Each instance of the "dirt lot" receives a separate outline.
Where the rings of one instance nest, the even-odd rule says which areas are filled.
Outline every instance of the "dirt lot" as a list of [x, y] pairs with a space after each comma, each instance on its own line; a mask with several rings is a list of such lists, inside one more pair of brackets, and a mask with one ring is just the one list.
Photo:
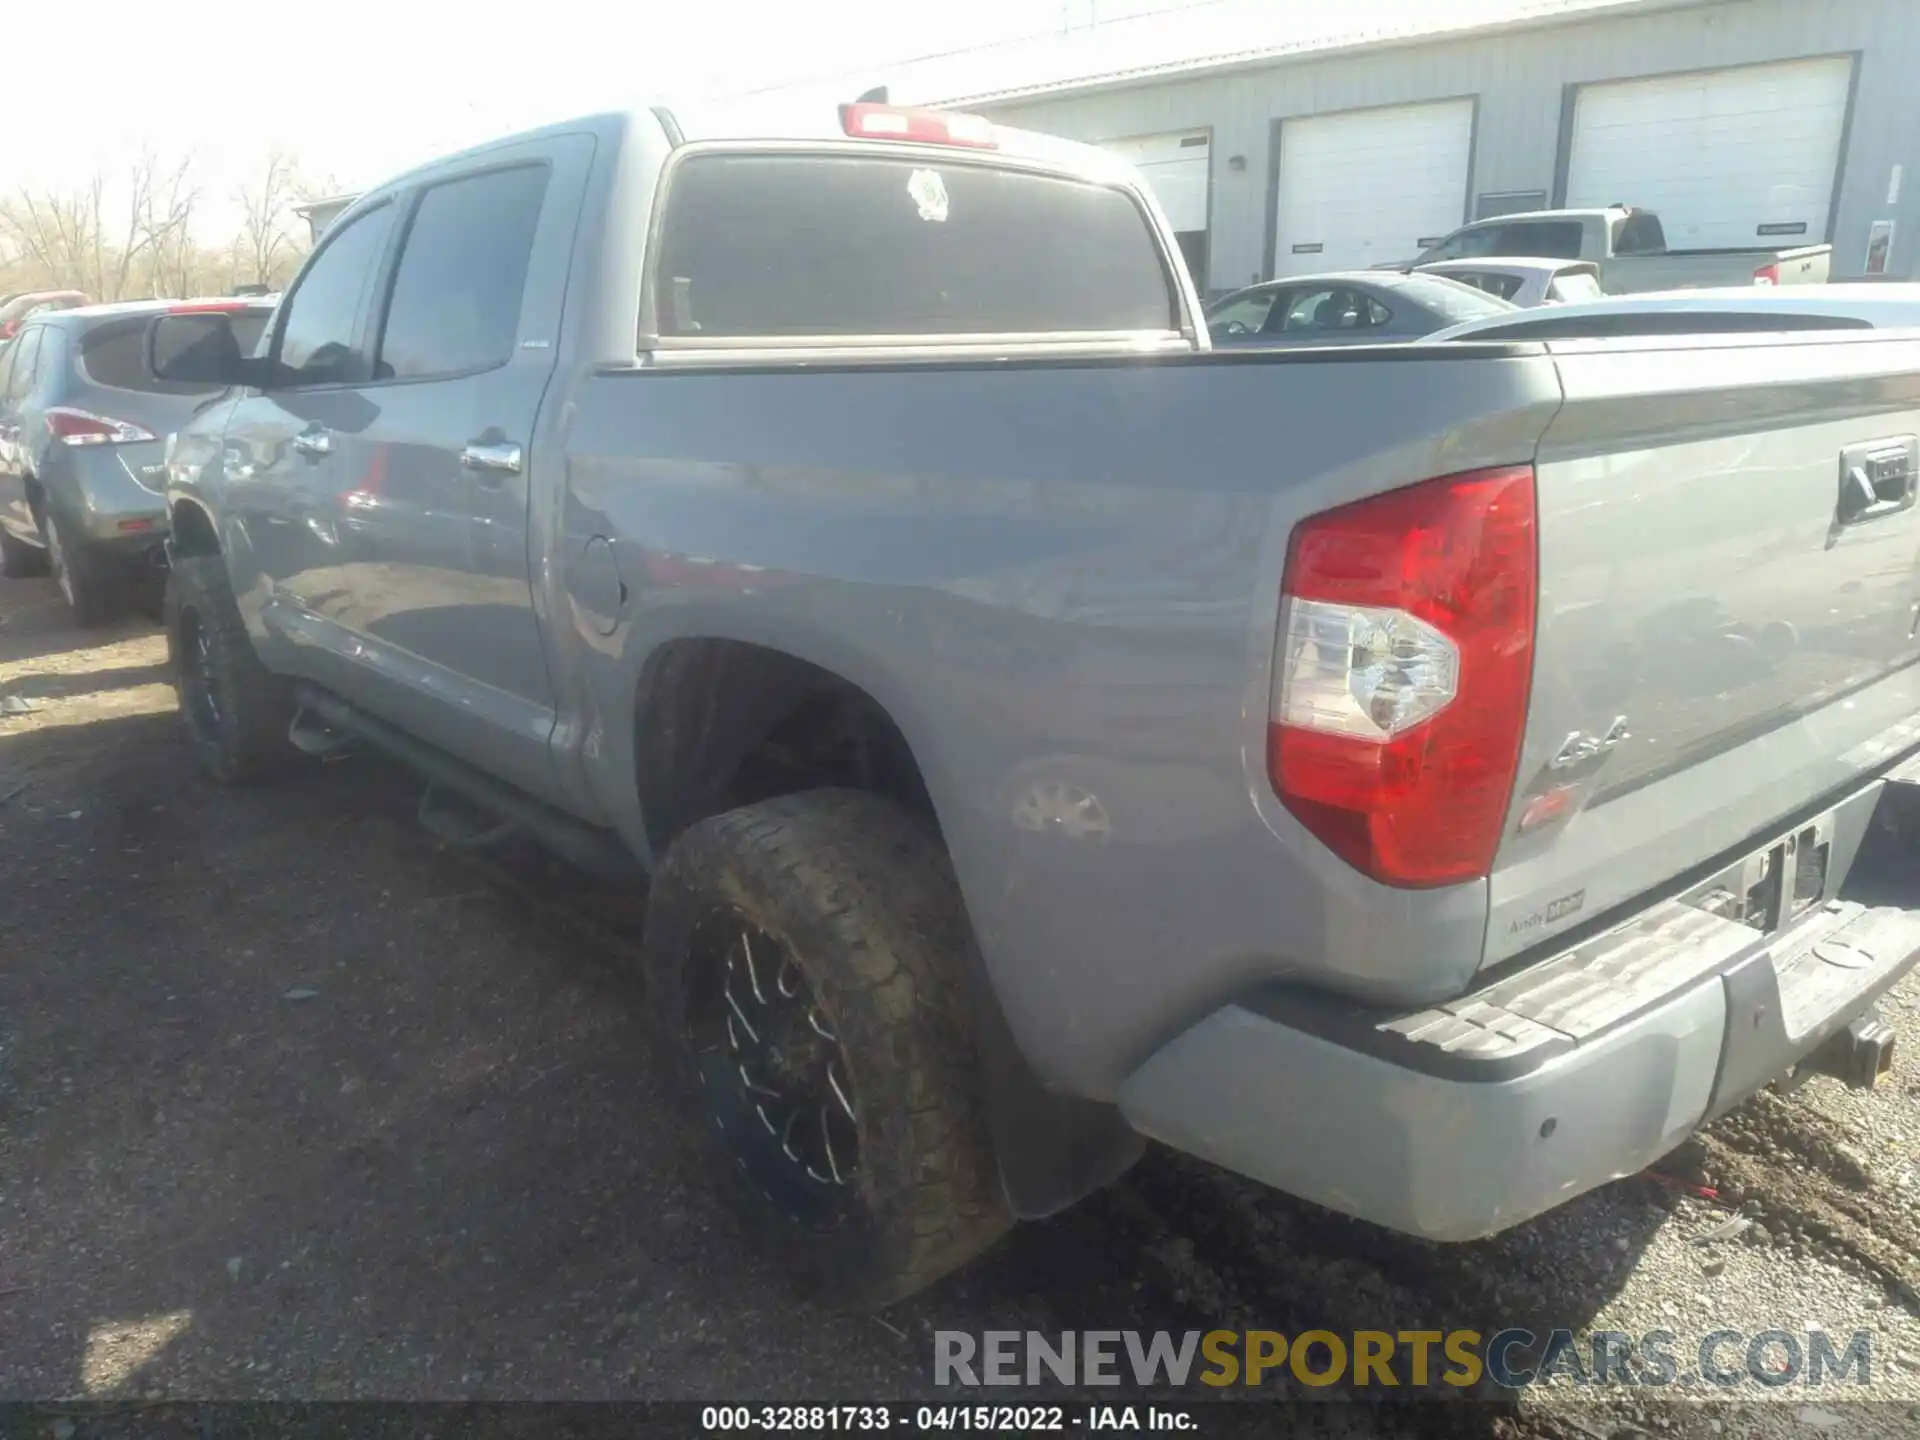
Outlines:
[[[196, 779], [178, 735], [158, 635], [144, 622], [82, 637], [46, 582], [0, 583], [0, 692], [29, 708], [0, 718], [0, 1398], [92, 1397], [873, 1399], [930, 1395], [934, 1329], [1502, 1328], [1675, 1331], [1683, 1358], [1713, 1329], [1872, 1332], [1872, 1410], [1845, 1409], [1862, 1390], [1742, 1387], [1778, 1434], [1911, 1432], [1920, 1421], [1920, 1124], [1920, 1064], [1907, 1049], [1891, 1084], [1859, 1096], [1819, 1079], [1790, 1100], [1764, 1096], [1651, 1177], [1630, 1178], [1494, 1241], [1442, 1249], [1388, 1235], [1160, 1153], [1112, 1191], [1049, 1223], [1024, 1227], [979, 1265], [882, 1317], [843, 1317], [800, 1306], [740, 1241], [678, 1130], [661, 1121], [637, 999], [621, 968], [631, 905], [595, 896], [592, 923], [570, 923], [561, 882], [502, 873], [445, 852], [413, 823], [414, 786], [383, 763], [355, 758], [260, 791], [221, 792]], [[1667, 1388], [1607, 1395], [1561, 1385], [1447, 1410], [1448, 1429], [1498, 1435], [1749, 1434], [1761, 1412], [1730, 1417]], [[1330, 1428], [1358, 1433], [1433, 1433], [1434, 1416], [1328, 1406]], [[1912, 1031], [1920, 985], [1909, 984], [1890, 1009]], [[1736, 1236], [1699, 1243], [1741, 1210], [1756, 1222]]]

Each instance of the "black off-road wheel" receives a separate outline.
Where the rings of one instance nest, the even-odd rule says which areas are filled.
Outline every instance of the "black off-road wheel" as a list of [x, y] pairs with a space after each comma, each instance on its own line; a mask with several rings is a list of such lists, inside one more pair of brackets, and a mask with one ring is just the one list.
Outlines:
[[237, 606], [222, 558], [214, 556], [177, 559], [169, 570], [163, 610], [170, 662], [185, 727], [199, 766], [209, 777], [223, 784], [245, 784], [287, 769], [300, 755], [287, 736], [296, 707], [290, 683], [266, 670], [254, 651]]
[[887, 801], [856, 792], [823, 789], [734, 810], [692, 827], [670, 847], [650, 892], [643, 945], [646, 974], [671, 1077], [750, 1228], [812, 1298], [847, 1307], [874, 1308], [917, 1291], [984, 1251], [1012, 1225], [989, 1138], [983, 1081], [966, 999], [971, 933], [944, 848], [929, 827]]
[[27, 578], [47, 575], [49, 569], [49, 559], [46, 550], [19, 539], [0, 527], [0, 576], [7, 578]]

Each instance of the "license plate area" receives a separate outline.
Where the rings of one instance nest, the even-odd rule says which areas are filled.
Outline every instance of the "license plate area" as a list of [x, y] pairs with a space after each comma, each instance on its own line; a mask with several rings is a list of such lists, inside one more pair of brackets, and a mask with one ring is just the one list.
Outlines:
[[1834, 854], [1834, 815], [1826, 814], [1802, 826], [1789, 835], [1746, 856], [1681, 897], [1683, 903], [1750, 928], [1761, 935], [1773, 935], [1807, 915], [1830, 896]]
[[1683, 902], [1740, 924], [1766, 938], [1720, 975], [1727, 1010], [1722, 1051], [1708, 1118], [1716, 1117], [1788, 1071], [1866, 1007], [1920, 956], [1920, 911], [1900, 904], [1865, 904], [1859, 878], [1863, 831], [1874, 831], [1872, 813], [1897, 798], [1898, 786], [1889, 783], [1856, 798], [1744, 857], [1683, 897]]

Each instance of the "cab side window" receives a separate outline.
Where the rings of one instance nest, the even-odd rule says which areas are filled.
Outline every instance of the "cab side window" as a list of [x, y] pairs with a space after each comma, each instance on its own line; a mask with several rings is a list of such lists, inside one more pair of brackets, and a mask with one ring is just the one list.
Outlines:
[[1579, 220], [1569, 221], [1539, 221], [1508, 224], [1500, 233], [1498, 248], [1486, 253], [1505, 256], [1580, 259], [1584, 228]]
[[1491, 225], [1459, 231], [1420, 256], [1420, 264], [1434, 261], [1481, 257], [1493, 253], [1503, 227]]
[[278, 339], [277, 386], [292, 387], [360, 382], [369, 377], [370, 368], [360, 348], [361, 320], [374, 278], [384, 258], [394, 222], [394, 206], [385, 204], [332, 231], [288, 300]]
[[549, 167], [539, 163], [472, 175], [434, 185], [424, 192], [409, 228], [397, 269], [373, 377], [378, 380], [422, 378], [474, 373], [505, 364], [514, 353], [530, 259], [547, 183]]

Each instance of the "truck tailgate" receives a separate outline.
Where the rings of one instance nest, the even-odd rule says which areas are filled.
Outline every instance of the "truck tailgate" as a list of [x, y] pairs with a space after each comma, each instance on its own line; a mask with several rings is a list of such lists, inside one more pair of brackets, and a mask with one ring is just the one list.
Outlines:
[[1920, 651], [1920, 342], [1819, 336], [1740, 344], [1705, 341], [1566, 342], [1553, 347], [1567, 398], [1537, 453], [1541, 590], [1531, 711], [1508, 828], [1492, 877], [1487, 961], [1503, 960], [1722, 856], [1862, 778], [1919, 740]]

